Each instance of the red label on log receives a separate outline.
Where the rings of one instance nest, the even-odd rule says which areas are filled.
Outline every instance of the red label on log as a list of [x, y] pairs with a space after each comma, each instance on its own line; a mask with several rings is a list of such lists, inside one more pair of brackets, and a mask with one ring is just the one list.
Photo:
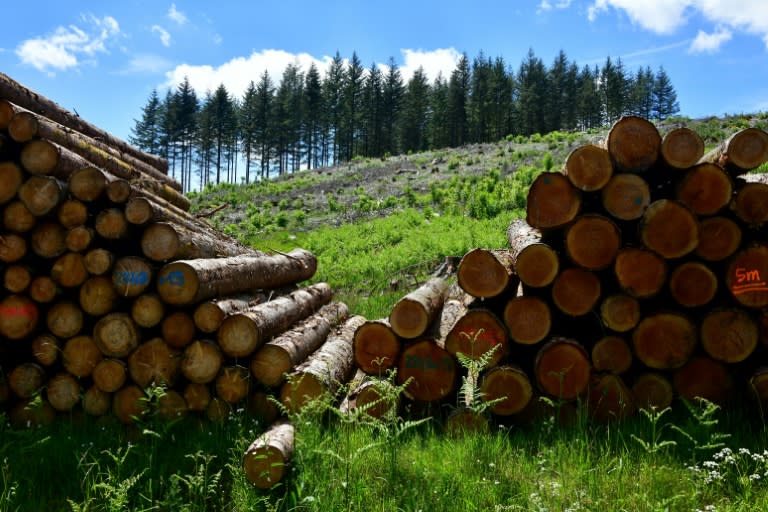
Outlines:
[[30, 304], [18, 306], [0, 306], [0, 316], [7, 317], [11, 317], [32, 316], [36, 314], [36, 310], [35, 306]]
[[768, 291], [768, 284], [762, 280], [759, 270], [748, 270], [743, 267], [737, 267], [735, 271], [736, 280], [735, 284], [731, 286], [732, 293], [736, 296], [746, 293]]

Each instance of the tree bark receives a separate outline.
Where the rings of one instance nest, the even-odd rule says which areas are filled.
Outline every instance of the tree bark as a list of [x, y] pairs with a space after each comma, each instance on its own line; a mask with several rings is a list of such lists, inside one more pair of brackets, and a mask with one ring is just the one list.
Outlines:
[[670, 131], [663, 137], [660, 150], [662, 159], [669, 167], [680, 170], [687, 169], [693, 166], [700, 160], [704, 153], [705, 147], [704, 142], [700, 135], [695, 131], [686, 127], [680, 127]]
[[210, 259], [182, 260], [167, 264], [159, 271], [157, 289], [162, 299], [168, 304], [183, 305], [196, 303], [213, 297], [231, 295], [259, 289], [271, 289], [299, 282], [310, 278], [316, 273], [317, 261], [313, 254], [303, 249], [296, 249], [286, 254], [266, 255], [253, 256], [249, 255]]
[[527, 197], [526, 220], [531, 227], [543, 230], [560, 228], [570, 223], [575, 219], [581, 208], [581, 194], [562, 173], [546, 172], [536, 177], [529, 189]]
[[516, 273], [521, 282], [530, 287], [539, 288], [551, 284], [559, 271], [559, 258], [557, 252], [550, 246], [542, 242], [542, 234], [538, 229], [531, 227], [524, 219], [519, 219], [512, 222], [507, 229], [507, 238], [512, 254]]
[[415, 290], [398, 300], [392, 309], [389, 316], [389, 322], [393, 331], [399, 336], [406, 339], [414, 339], [424, 334], [438, 316], [445, 300], [445, 296], [448, 289], [448, 283], [445, 279], [437, 277], [430, 279]]
[[768, 133], [761, 129], [752, 127], [744, 129], [734, 134], [701, 158], [700, 162], [715, 163], [725, 168], [733, 174], [742, 174], [763, 164], [768, 160]]
[[606, 148], [616, 169], [622, 172], [633, 173], [641, 173], [647, 170], [657, 162], [661, 151], [662, 139], [655, 125], [646, 119], [636, 116], [625, 116], [614, 123], [609, 132], [606, 142]]
[[556, 337], [552, 339], [538, 350], [534, 363], [534, 375], [539, 388], [544, 393], [552, 397], [564, 400], [573, 400], [586, 391], [590, 379], [591, 367], [588, 355], [581, 344], [572, 339]]
[[98, 364], [102, 359], [102, 354], [91, 336], [81, 335], [68, 339], [64, 345], [62, 355], [62, 361], [65, 369], [71, 374], [77, 377], [82, 378], [90, 376]]
[[387, 318], [375, 320], [368, 320], [358, 328], [354, 336], [354, 358], [356, 366], [367, 374], [381, 377], [385, 377], [388, 370], [396, 367], [402, 347], [402, 343], [399, 337], [395, 334], [390, 325]]
[[283, 478], [286, 472], [286, 467], [293, 454], [294, 446], [294, 427], [286, 421], [282, 421], [271, 426], [269, 430], [263, 434], [250, 445], [243, 456], [242, 465], [247, 479], [259, 489], [268, 489], [279, 483]]
[[508, 416], [520, 413], [528, 406], [533, 397], [533, 389], [529, 377], [521, 368], [511, 365], [504, 365], [491, 368], [483, 375], [480, 386], [483, 402], [491, 402], [498, 399], [502, 400], [490, 406], [490, 411], [499, 416]]
[[632, 335], [632, 342], [635, 355], [643, 364], [652, 369], [673, 369], [682, 367], [690, 358], [696, 345], [698, 337], [695, 325], [685, 316], [676, 312], [661, 312], [647, 315], [639, 323]]
[[213, 333], [217, 331], [226, 317], [238, 313], [243, 312], [259, 304], [267, 301], [267, 296], [260, 293], [258, 294], [240, 295], [235, 297], [215, 299], [202, 302], [196, 307], [193, 316], [194, 323], [199, 330], [206, 333]]
[[590, 144], [586, 144], [578, 147], [571, 151], [565, 160], [564, 173], [575, 188], [585, 192], [593, 192], [602, 189], [608, 182], [613, 174], [613, 168], [608, 151], [606, 149]]

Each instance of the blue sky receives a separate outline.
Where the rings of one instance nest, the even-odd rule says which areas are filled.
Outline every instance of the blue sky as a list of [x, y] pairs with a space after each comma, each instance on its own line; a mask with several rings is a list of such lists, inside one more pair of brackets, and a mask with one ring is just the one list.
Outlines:
[[385, 1], [279, 1], [123, 0], [119, 2], [84, 0], [72, 2], [43, 0], [33, 3], [11, 2], [3, 8], [4, 25], [0, 35], [0, 71], [119, 137], [127, 137], [153, 89], [162, 93], [187, 75], [200, 96], [222, 83], [236, 96], [266, 68], [277, 83], [285, 65], [296, 61], [306, 70], [312, 61], [322, 68], [336, 52], [348, 59], [355, 50], [365, 66], [385, 64], [392, 56], [406, 78], [421, 64], [432, 78], [440, 71], [447, 77], [461, 53], [502, 57], [515, 71], [530, 48], [549, 66], [561, 48], [579, 66], [602, 64], [608, 56], [621, 59], [628, 69], [664, 67], [676, 88], [682, 114], [690, 117], [768, 111], [768, 0], [627, 0]]

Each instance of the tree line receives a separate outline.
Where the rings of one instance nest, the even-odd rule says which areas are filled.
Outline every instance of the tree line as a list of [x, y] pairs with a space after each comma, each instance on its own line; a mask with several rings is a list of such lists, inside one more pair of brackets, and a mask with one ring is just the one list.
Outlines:
[[654, 72], [648, 66], [629, 71], [619, 59], [606, 58], [602, 66], [578, 66], [561, 50], [549, 67], [530, 49], [515, 72], [502, 57], [491, 58], [481, 53], [471, 60], [464, 53], [448, 77], [440, 75], [431, 83], [421, 66], [406, 82], [392, 57], [385, 67], [374, 64], [365, 68], [355, 51], [347, 62], [337, 52], [324, 75], [313, 63], [306, 72], [296, 64], [287, 65], [278, 82], [265, 71], [250, 83], [241, 98], [234, 97], [223, 84], [200, 99], [187, 78], [162, 98], [154, 89], [131, 131], [130, 142], [144, 150], [168, 158], [172, 175], [181, 181], [185, 191], [211, 183], [254, 181], [299, 170], [330, 166], [359, 157], [375, 157], [501, 140], [506, 136], [589, 129], [609, 125], [625, 114], [661, 120], [680, 112], [675, 90], [663, 66]]

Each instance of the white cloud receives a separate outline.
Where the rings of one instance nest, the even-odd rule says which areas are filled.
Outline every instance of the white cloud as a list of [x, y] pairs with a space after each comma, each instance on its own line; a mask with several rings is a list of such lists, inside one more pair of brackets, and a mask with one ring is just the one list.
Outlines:
[[718, 27], [715, 32], [710, 34], [703, 31], [699, 30], [697, 35], [689, 47], [689, 53], [713, 53], [720, 49], [721, 45], [732, 38], [732, 34], [730, 30], [722, 27]]
[[539, 5], [538, 12], [548, 11], [554, 8], [557, 9], [565, 9], [569, 7], [573, 0], [561, 0], [555, 3], [554, 5], [547, 0], [542, 0]]
[[119, 23], [110, 16], [99, 18], [89, 15], [80, 18], [87, 25], [85, 29], [75, 25], [57, 27], [52, 34], [23, 41], [16, 49], [16, 53], [22, 62], [42, 71], [53, 75], [54, 70], [61, 71], [76, 67], [82, 63], [78, 56], [94, 57], [98, 53], [107, 53], [106, 43], [120, 33]]
[[421, 66], [431, 82], [435, 80], [440, 72], [447, 80], [462, 55], [454, 48], [445, 48], [430, 51], [406, 49], [401, 49], [401, 53], [404, 61], [400, 68], [401, 73], [405, 81], [411, 78], [415, 71]]
[[[633, 0], [593, 0], [593, 4], [588, 9], [589, 19], [594, 21], [601, 12], [605, 12], [612, 8], [623, 12], [635, 23], [645, 29], [661, 34], [669, 34], [687, 23], [693, 13], [697, 13], [719, 28], [715, 34], [743, 32], [761, 37], [768, 50], [768, 11], [765, 0], [644, 0], [640, 2]], [[714, 46], [714, 41], [706, 41], [707, 34], [704, 34], [703, 44], [708, 43]], [[699, 32], [698, 40], [703, 32]]]
[[188, 19], [185, 14], [177, 9], [175, 4], [171, 4], [167, 14], [168, 18], [180, 25], [182, 25], [188, 22]]
[[159, 35], [161, 42], [165, 47], [169, 47], [171, 42], [171, 35], [165, 29], [158, 25], [153, 25], [151, 28], [151, 32]]
[[157, 55], [145, 54], [141, 54], [132, 57], [127, 67], [119, 72], [119, 74], [132, 74], [149, 73], [153, 74], [165, 72], [172, 66], [172, 62], [165, 58]]

